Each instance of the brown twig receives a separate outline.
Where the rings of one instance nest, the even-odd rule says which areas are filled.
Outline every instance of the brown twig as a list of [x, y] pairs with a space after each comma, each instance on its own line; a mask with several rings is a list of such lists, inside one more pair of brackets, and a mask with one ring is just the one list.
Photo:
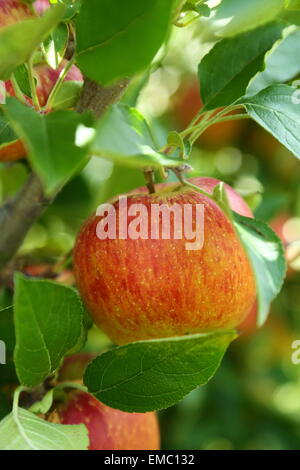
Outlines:
[[129, 79], [125, 78], [117, 83], [108, 87], [104, 87], [89, 79], [85, 79], [83, 90], [81, 97], [77, 106], [77, 111], [82, 112], [86, 110], [90, 110], [94, 115], [97, 118], [101, 117], [110, 105], [116, 103], [120, 99], [127, 87], [129, 83]]

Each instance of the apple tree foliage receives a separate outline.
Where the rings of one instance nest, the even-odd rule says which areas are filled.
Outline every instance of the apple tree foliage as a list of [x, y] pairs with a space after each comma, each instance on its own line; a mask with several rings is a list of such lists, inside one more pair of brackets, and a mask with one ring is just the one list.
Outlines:
[[[197, 66], [204, 107], [191, 125], [180, 133], [171, 130], [168, 139], [161, 147], [156, 141], [154, 131], [138, 110], [122, 102], [115, 104], [99, 119], [88, 112], [78, 113], [75, 106], [80, 90], [61, 81], [50, 98], [52, 112], [27, 105], [24, 100], [8, 97], [0, 109], [0, 148], [21, 137], [28, 151], [28, 163], [41, 179], [46, 197], [53, 198], [71, 178], [82, 170], [92, 155], [98, 155], [134, 172], [142, 170], [145, 166], [157, 169], [163, 173], [165, 168], [177, 168], [187, 160], [193, 143], [209, 125], [227, 120], [250, 117], [269, 132], [291, 151], [296, 158], [300, 158], [300, 111], [292, 81], [300, 72], [298, 57], [300, 42], [299, 18], [300, 2], [293, 0], [275, 0], [243, 2], [239, 0], [223, 0], [213, 8], [207, 1], [157, 0], [60, 0], [50, 2], [51, 6], [43, 14], [0, 29], [0, 80], [15, 79], [20, 94], [24, 93], [37, 104], [34, 81], [30, 75], [30, 64], [35, 54], [44, 54], [46, 62], [55, 69], [60, 65], [71, 39], [75, 47], [71, 60], [88, 80], [92, 80], [104, 87], [124, 78], [132, 78], [141, 73], [148, 77], [158, 52], [167, 47], [171, 29], [205, 17], [206, 25], [213, 34], [215, 44]], [[48, 280], [30, 279], [21, 274], [15, 274], [13, 300], [4, 299], [5, 308], [0, 311], [0, 339], [6, 343], [7, 365], [0, 368], [0, 385], [21, 383], [16, 392], [12, 411], [2, 411], [6, 416], [0, 424], [0, 448], [10, 449], [13, 435], [15, 449], [86, 449], [89, 443], [84, 425], [72, 427], [46, 423], [35, 414], [49, 410], [56, 391], [52, 389], [38, 405], [28, 410], [18, 407], [20, 390], [29, 393], [54, 376], [64, 357], [83, 348], [90, 323], [79, 296], [74, 289]], [[166, 408], [174, 404], [195, 388], [207, 382], [215, 373], [227, 348], [237, 335], [234, 331], [219, 331], [206, 334], [139, 342], [115, 348], [101, 354], [88, 366], [84, 376], [84, 383], [89, 392], [109, 406], [132, 412], [142, 412]], [[249, 256], [256, 277], [258, 297], [258, 322], [261, 326], [266, 320], [271, 302], [280, 291], [285, 273], [285, 259], [280, 241], [268, 226], [257, 220], [231, 214], [233, 222]], [[221, 204], [222, 192], [221, 188], [212, 196]]]

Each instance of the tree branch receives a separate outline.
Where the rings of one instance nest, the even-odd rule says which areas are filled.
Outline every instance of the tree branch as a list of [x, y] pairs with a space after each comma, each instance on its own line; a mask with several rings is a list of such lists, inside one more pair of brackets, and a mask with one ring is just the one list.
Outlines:
[[[0, 209], [0, 269], [3, 269], [16, 254], [29, 230], [34, 223], [43, 213], [47, 207], [53, 200], [55, 196], [46, 199], [41, 181], [37, 175], [32, 173], [23, 187], [15, 197], [5, 202]], [[97, 119], [102, 116], [109, 106], [119, 100], [128, 85], [129, 80], [125, 79], [112, 86], [107, 87], [103, 87], [94, 82], [86, 79], [84, 85], [83, 91], [77, 107], [78, 113], [90, 109]]]
[[116, 103], [120, 98], [123, 94], [127, 87], [129, 83], [129, 79], [126, 78], [121, 80], [117, 83], [108, 87], [104, 87], [86, 78], [85, 81], [82, 94], [77, 107], [77, 112], [82, 112], [86, 110], [91, 110], [96, 118], [101, 117], [110, 105]]
[[38, 176], [32, 173], [23, 187], [20, 191], [14, 198], [7, 201], [0, 209], [0, 268], [2, 268], [8, 263], [20, 246], [33, 223], [43, 212], [52, 199], [45, 198], [41, 181]]

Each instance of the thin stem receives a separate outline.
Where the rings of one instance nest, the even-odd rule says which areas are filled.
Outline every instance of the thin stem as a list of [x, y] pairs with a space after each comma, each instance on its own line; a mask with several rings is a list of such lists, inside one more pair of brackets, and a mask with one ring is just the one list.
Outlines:
[[17, 99], [24, 104], [27, 104], [26, 100], [23, 93], [22, 92], [18, 84], [14, 74], [11, 77], [11, 82], [13, 86], [14, 91]]
[[241, 114], [236, 114], [228, 116], [225, 116], [225, 117], [218, 120], [217, 123], [219, 123], [233, 120], [240, 119], [249, 119], [252, 117], [245, 113]]
[[154, 176], [154, 172], [152, 168], [145, 168], [144, 170], [144, 174], [146, 182], [147, 187], [150, 195], [155, 193]]
[[34, 447], [32, 443], [28, 438], [21, 423], [19, 419], [19, 402], [20, 394], [24, 391], [28, 390], [27, 388], [23, 386], [19, 386], [16, 390], [14, 394], [13, 403], [13, 408], [12, 412], [13, 418], [15, 422], [19, 432], [25, 441], [33, 451], [38, 449]]
[[200, 193], [211, 199], [213, 199], [213, 198], [212, 194], [207, 192], [203, 190], [199, 187], [190, 182], [184, 178], [181, 178], [180, 182], [185, 186], [187, 186], [196, 191], [199, 193]]
[[58, 79], [55, 84], [49, 95], [45, 109], [49, 110], [50, 109], [56, 95], [60, 89], [70, 69], [74, 64], [75, 59], [73, 57], [73, 59], [69, 61], [61, 72]]
[[33, 57], [32, 55], [28, 62], [28, 74], [31, 92], [32, 97], [34, 106], [35, 106], [36, 110], [40, 112], [41, 110], [40, 104], [39, 101], [37, 94], [36, 86], [34, 77], [33, 72]]
[[[191, 136], [190, 139], [191, 144], [193, 144], [206, 129], [212, 125], [218, 123], [218, 122], [222, 122], [223, 116], [237, 109], [241, 109], [241, 105], [232, 105], [222, 110], [210, 119], [206, 121], [202, 124], [201, 122], [199, 126], [199, 127], [195, 129], [195, 130]], [[231, 119], [225, 119], [228, 120], [238, 119], [237, 115], [233, 115], [231, 116], [227, 116]]]
[[86, 392], [88, 391], [86, 386], [85, 388], [85, 386], [75, 382], [64, 382], [57, 384], [55, 387], [55, 389], [59, 389], [70, 388], [76, 389], [81, 391]]

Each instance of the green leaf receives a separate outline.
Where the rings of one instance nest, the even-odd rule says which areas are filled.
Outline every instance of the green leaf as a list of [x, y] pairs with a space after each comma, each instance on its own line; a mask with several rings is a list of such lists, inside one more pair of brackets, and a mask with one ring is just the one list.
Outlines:
[[84, 424], [76, 425], [68, 425], [52, 424], [37, 417], [25, 409], [18, 408], [17, 413], [17, 417], [12, 413], [7, 416], [0, 424], [0, 450], [87, 450], [89, 445], [88, 431]]
[[46, 61], [51, 68], [57, 69], [61, 63], [64, 57], [68, 41], [69, 33], [68, 27], [65, 23], [61, 23], [57, 25], [57, 26], [46, 39], [43, 44], [43, 50]]
[[128, 0], [124, 2], [113, 2], [109, 0], [83, 0], [77, 21], [77, 64], [84, 74], [95, 81], [106, 84], [120, 78], [134, 75], [148, 66], [165, 39], [169, 28], [174, 4], [174, 0]]
[[7, 80], [16, 68], [28, 60], [34, 51], [39, 45], [48, 35], [52, 29], [60, 20], [64, 13], [65, 9], [64, 5], [60, 4], [47, 10], [43, 16], [38, 18], [30, 19], [5, 27], [0, 30], [0, 80]]
[[31, 90], [29, 80], [27, 67], [24, 63], [15, 70], [14, 75], [20, 89], [26, 96], [32, 98], [31, 94]]
[[31, 108], [22, 104], [13, 98], [8, 98], [4, 110], [8, 116], [12, 126], [24, 141], [29, 153], [29, 159], [34, 169], [38, 174], [44, 184], [47, 194], [54, 192], [67, 182], [70, 178], [76, 174], [87, 161], [88, 141], [78, 141], [78, 133], [82, 126], [87, 127], [91, 126], [93, 121], [90, 114], [79, 114], [72, 111], [58, 111], [45, 115], [37, 113]]
[[226, 331], [207, 334], [201, 334], [182, 337], [146, 341], [133, 343], [113, 349], [97, 357], [87, 368], [84, 377], [84, 382], [90, 392], [98, 399], [109, 406], [130, 412], [145, 412], [170, 407], [179, 401], [187, 394], [195, 388], [208, 382], [215, 373], [228, 346], [236, 336], [234, 331]]
[[190, 142], [188, 140], [184, 140], [178, 132], [174, 131], [173, 131], [169, 133], [167, 141], [169, 145], [180, 150], [180, 155], [182, 159], [188, 159], [192, 150]]
[[15, 319], [16, 337], [15, 362], [18, 376], [23, 385], [34, 387], [42, 382], [57, 369], [62, 359], [78, 342], [82, 334], [83, 314], [83, 308], [78, 295], [74, 290], [65, 286], [48, 281], [27, 278], [17, 273], [15, 280], [14, 315]]
[[67, 22], [71, 20], [79, 11], [81, 7], [82, 1], [83, 0], [62, 0], [66, 7], [66, 9], [65, 13], [62, 20]]
[[294, 11], [299, 10], [300, 10], [300, 0], [287, 0], [288, 2], [287, 9], [290, 10]]
[[244, 94], [250, 80], [256, 73], [264, 68], [264, 58], [266, 53], [281, 36], [283, 29], [283, 24], [274, 22], [250, 32], [245, 33], [231, 39], [225, 39], [215, 45], [211, 51], [204, 57], [199, 66], [199, 78], [200, 82], [202, 99], [206, 110], [230, 105]]
[[215, 15], [212, 21], [212, 23], [217, 35], [224, 37], [230, 37], [255, 28], [273, 20], [284, 8], [285, 0], [253, 0], [249, 1], [233, 0], [224, 0], [215, 8]]
[[270, 53], [266, 59], [266, 65], [265, 70], [257, 75], [250, 83], [247, 90], [247, 94], [255, 94], [271, 85], [275, 84], [287, 82], [298, 76], [300, 73], [299, 52], [300, 46], [300, 30], [298, 29], [292, 32], [280, 42], [274, 46], [274, 48]]
[[53, 404], [54, 399], [54, 395], [56, 390], [57, 389], [53, 388], [48, 391], [40, 401], [36, 402], [31, 406], [29, 410], [31, 413], [40, 414], [44, 414], [48, 413], [51, 408]]
[[264, 223], [257, 220], [244, 217], [234, 213], [235, 225], [251, 262], [255, 274], [257, 286], [258, 310], [258, 326], [262, 326], [266, 321], [269, 311], [271, 303], [280, 291], [282, 286], [286, 271], [286, 265], [283, 247], [281, 241], [273, 231]]
[[100, 119], [96, 128], [96, 135], [94, 140], [91, 145], [91, 153], [116, 162], [118, 164], [137, 168], [148, 166], [154, 167], [171, 166], [177, 166], [182, 164], [182, 160], [169, 157], [159, 153], [155, 148], [154, 140], [147, 122], [137, 110], [126, 105], [115, 105]]
[[244, 105], [248, 113], [254, 120], [268, 131], [292, 152], [296, 156], [300, 159], [300, 145], [299, 122], [300, 118], [299, 97], [299, 92], [297, 89], [287, 85], [275, 85], [263, 90], [256, 95], [242, 98], [239, 103]]
[[76, 81], [68, 81], [70, 80], [64, 82], [55, 96], [52, 105], [52, 110], [60, 110], [73, 108], [77, 103], [83, 87], [83, 83]]
[[194, 11], [198, 13], [199, 15], [209, 17], [210, 15], [210, 10], [209, 6], [204, 3], [203, 1], [198, 1], [195, 0], [191, 1], [187, 1], [184, 5], [182, 10], [183, 12], [188, 11]]
[[17, 140], [18, 138], [13, 130], [10, 125], [9, 120], [4, 113], [2, 109], [0, 109], [0, 149], [2, 145], [3, 145]]

